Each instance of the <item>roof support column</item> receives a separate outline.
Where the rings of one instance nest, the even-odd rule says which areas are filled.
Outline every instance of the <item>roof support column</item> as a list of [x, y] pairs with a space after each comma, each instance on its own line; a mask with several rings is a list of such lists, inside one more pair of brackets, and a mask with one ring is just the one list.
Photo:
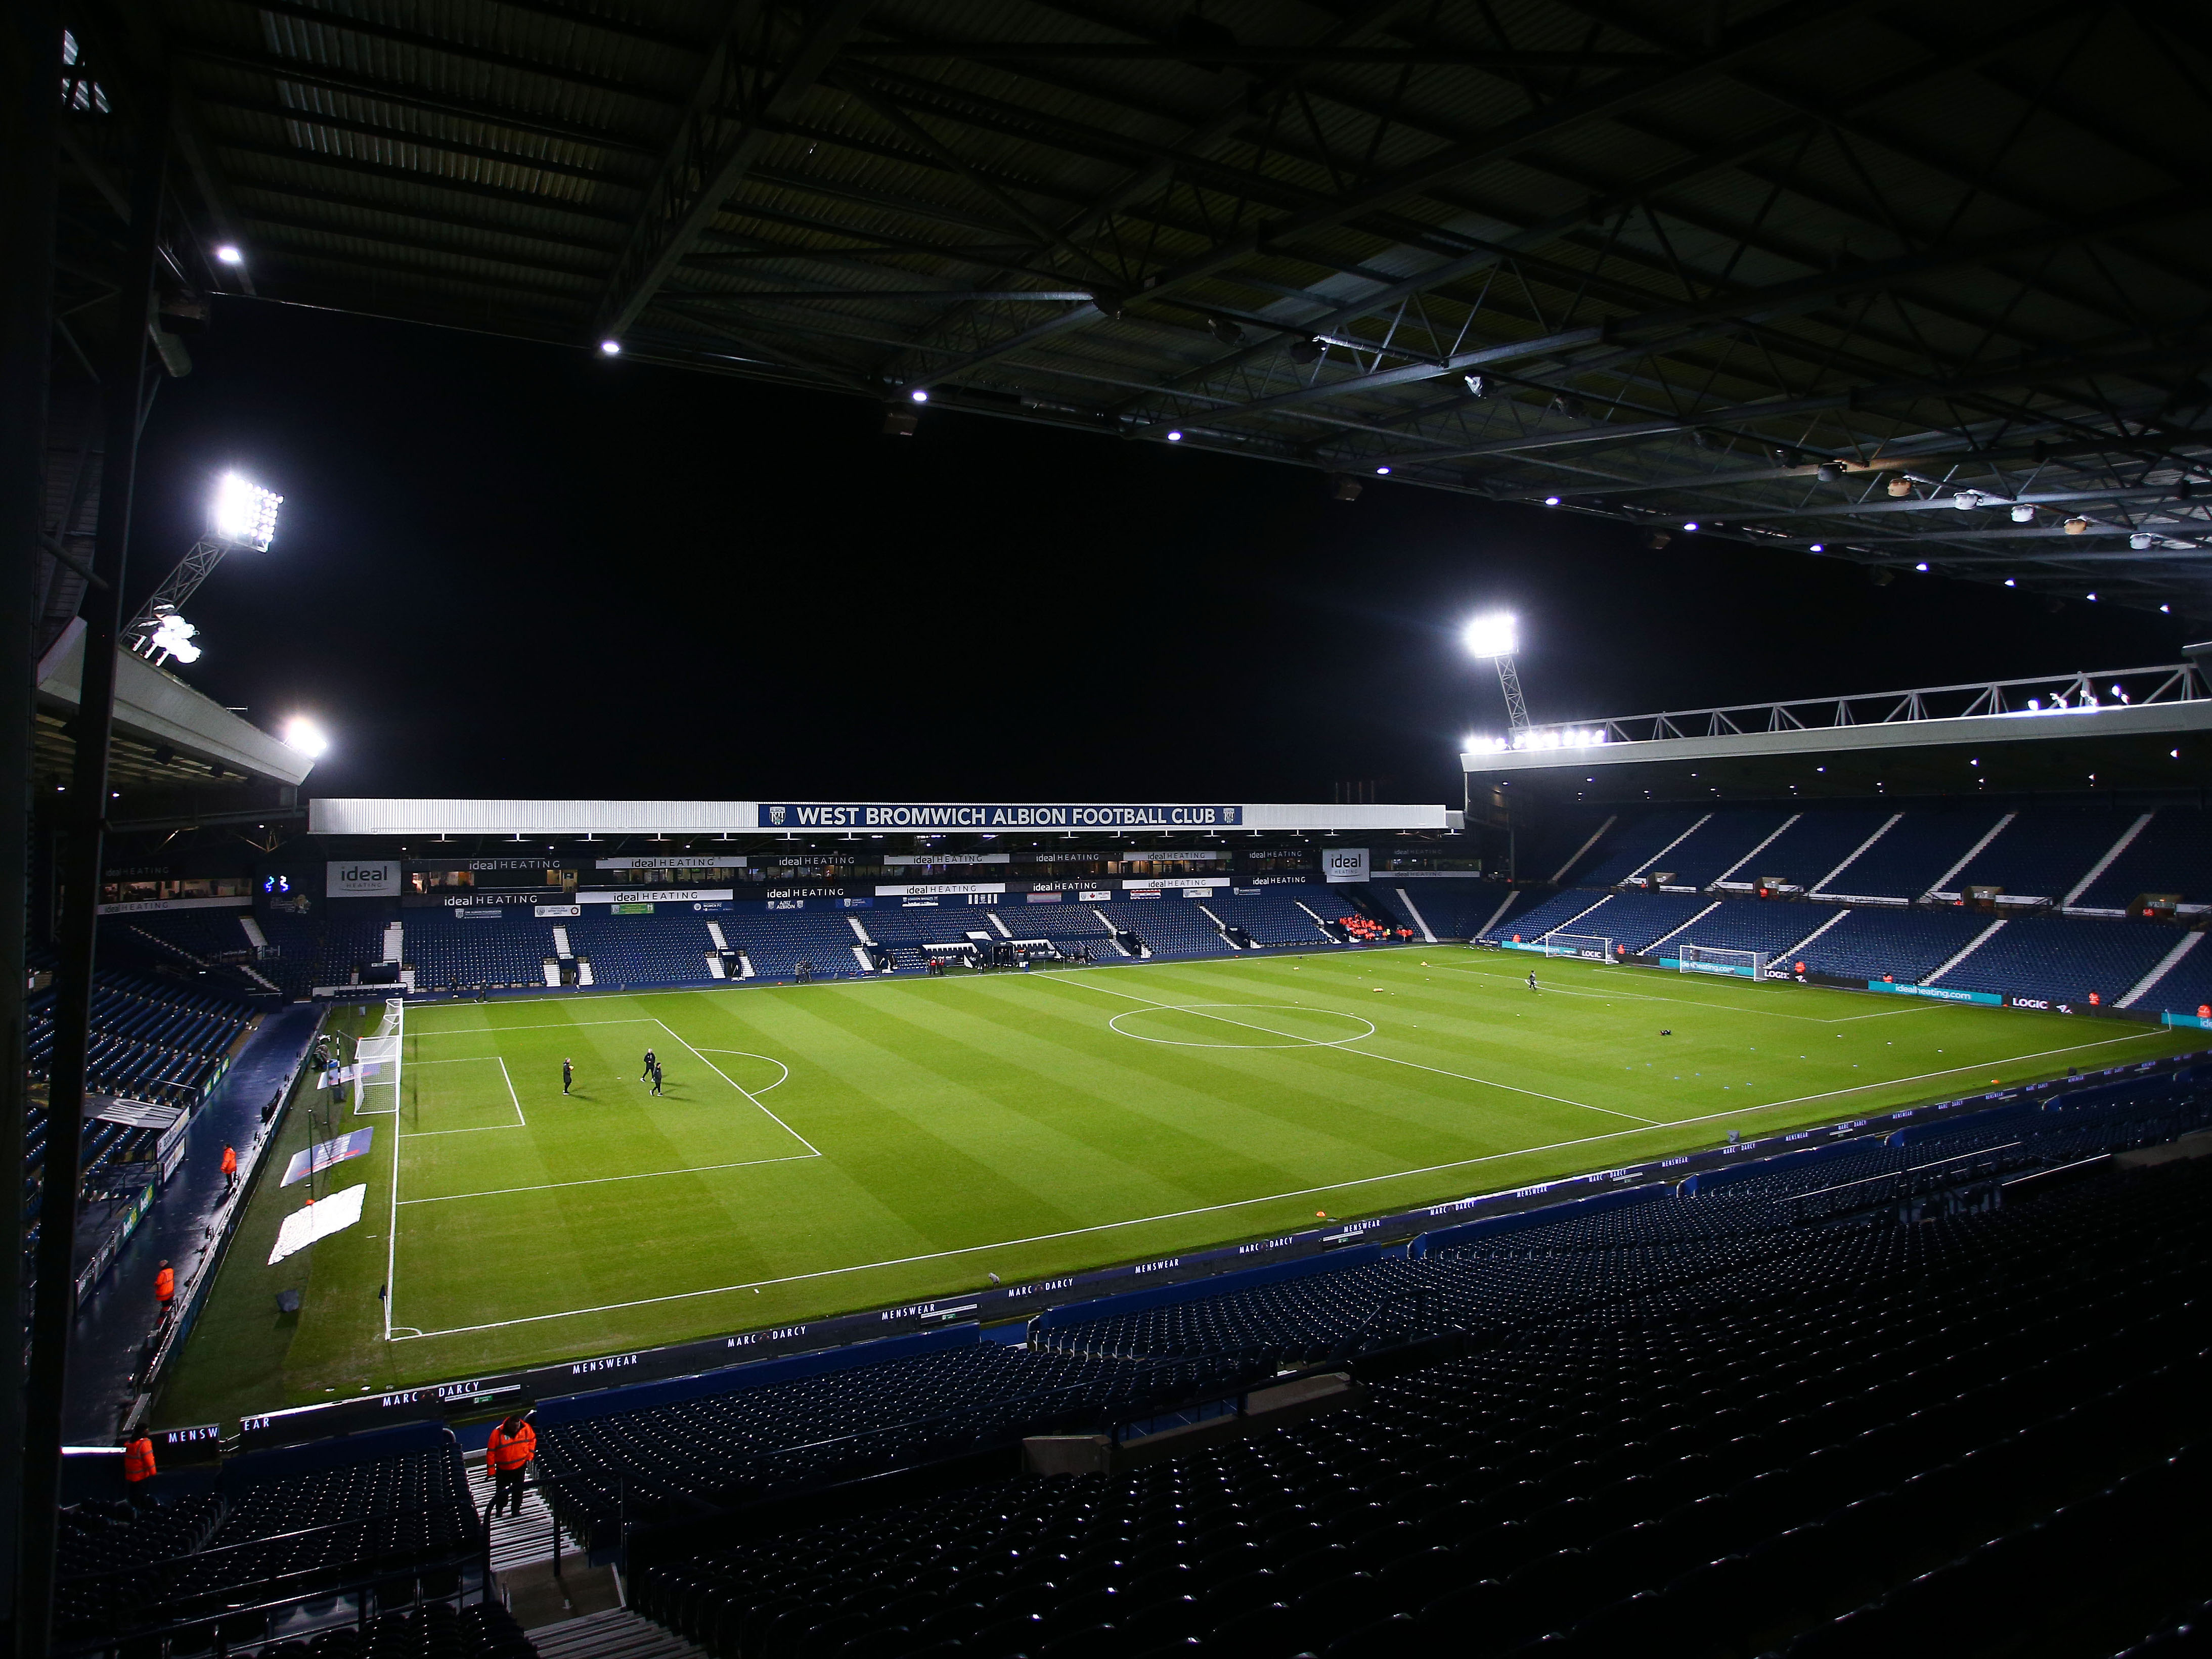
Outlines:
[[160, 241], [170, 125], [167, 75], [148, 75], [136, 110], [137, 151], [130, 191], [129, 240], [112, 306], [111, 349], [101, 368], [106, 447], [94, 556], [95, 583], [87, 592], [82, 611], [87, 624], [71, 781], [60, 817], [63, 841], [56, 870], [63, 896], [56, 991], [30, 1357], [25, 1389], [21, 1576], [16, 1650], [22, 1659], [40, 1659], [51, 1650], [58, 1542], [60, 1461], [69, 1344], [76, 1310], [74, 1252], [96, 933], [118, 653], [137, 442], [143, 418], [149, 315]]

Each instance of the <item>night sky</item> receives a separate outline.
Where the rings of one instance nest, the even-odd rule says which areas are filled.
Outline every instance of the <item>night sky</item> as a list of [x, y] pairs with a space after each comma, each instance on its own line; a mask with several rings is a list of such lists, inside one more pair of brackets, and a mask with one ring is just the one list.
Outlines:
[[1494, 675], [1459, 652], [1456, 627], [1477, 610], [1504, 605], [1522, 616], [1522, 678], [1536, 720], [2178, 660], [2185, 625], [2158, 614], [2076, 602], [2053, 617], [2035, 597], [1908, 574], [1879, 591], [1857, 568], [1689, 536], [1654, 554], [1635, 528], [1377, 482], [1346, 505], [1312, 471], [929, 410], [913, 439], [881, 436], [876, 404], [470, 335], [230, 300], [192, 345], [196, 373], [162, 387], [146, 434], [132, 552], [132, 607], [194, 539], [210, 478], [233, 465], [287, 497], [267, 555], [233, 554], [186, 608], [206, 652], [184, 678], [267, 727], [305, 710], [335, 739], [307, 793], [751, 799], [1327, 800], [1338, 781], [1374, 780], [1379, 799], [1457, 802], [1460, 737], [1504, 726]]

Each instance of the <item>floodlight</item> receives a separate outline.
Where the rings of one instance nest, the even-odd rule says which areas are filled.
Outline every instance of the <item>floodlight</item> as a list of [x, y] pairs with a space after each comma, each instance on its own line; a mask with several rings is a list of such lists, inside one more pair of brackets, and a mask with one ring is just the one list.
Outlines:
[[1929, 568], [1929, 564], [1925, 562], [1917, 562], [1914, 568], [1917, 572], [1926, 573]]
[[1375, 470], [1377, 475], [1388, 475], [1391, 473], [1392, 468], [1387, 465], [1376, 465]]
[[2014, 523], [2032, 523], [2035, 518], [2035, 510], [2033, 505], [2026, 503], [2018, 503], [2012, 507], [2010, 515]]
[[1686, 532], [1695, 532], [1700, 528], [1697, 520], [1684, 521], [1682, 528]]
[[1170, 429], [1165, 435], [1166, 441], [1172, 442], [1178, 442], [1182, 441], [1184, 434], [1180, 429]]
[[623, 349], [620, 341], [611, 337], [600, 341], [599, 349], [603, 355], [611, 357], [617, 356], [622, 354]]
[[1826, 545], [1822, 543], [1815, 542], [1810, 544], [1809, 551], [1815, 554], [1824, 553]]
[[277, 508], [283, 497], [257, 486], [236, 472], [229, 472], [219, 481], [211, 512], [210, 528], [215, 539], [227, 545], [266, 550], [273, 538]]
[[2003, 586], [2008, 588], [2016, 587], [2016, 579], [2008, 578], [2004, 580]]
[[1510, 612], [1492, 612], [1476, 617], [1468, 623], [1463, 632], [1463, 642], [1470, 653], [1479, 658], [1493, 659], [1514, 654], [1517, 649], [1517, 621]]
[[303, 715], [295, 715], [287, 721], [282, 735], [283, 742], [311, 759], [320, 757], [330, 747], [328, 737], [315, 722]]
[[2138, 551], [2146, 550], [2151, 548], [2154, 539], [2150, 534], [2143, 532], [2136, 532], [2130, 537], [2130, 544], [2131, 549]]
[[917, 387], [909, 390], [909, 398], [916, 404], [926, 404], [929, 399], [930, 394], [927, 389]]
[[244, 258], [241, 250], [234, 244], [222, 244], [214, 250], [215, 257], [219, 263], [235, 267], [242, 265]]
[[149, 641], [151, 649], [186, 665], [196, 661], [202, 653], [202, 648], [192, 643], [198, 630], [179, 612], [170, 609], [161, 615]]
[[1551, 495], [1545, 498], [1544, 504], [1549, 507], [1556, 507], [1561, 504], [1561, 499], [1556, 495]]

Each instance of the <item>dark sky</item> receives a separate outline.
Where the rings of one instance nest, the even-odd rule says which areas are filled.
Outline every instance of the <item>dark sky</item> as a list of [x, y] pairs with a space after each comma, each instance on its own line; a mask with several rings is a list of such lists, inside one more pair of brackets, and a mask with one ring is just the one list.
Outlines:
[[1327, 799], [1334, 780], [1376, 779], [1382, 799], [1456, 801], [1459, 737], [1504, 723], [1494, 677], [1457, 649], [1456, 627], [1477, 610], [1506, 605], [1523, 617], [1522, 680], [1537, 720], [2178, 659], [2183, 624], [2155, 614], [2075, 602], [2054, 618], [2027, 595], [1910, 574], [1879, 591], [1854, 567], [1688, 537], [1654, 554], [1631, 527], [1377, 482], [1354, 504], [1329, 501], [1316, 473], [932, 410], [913, 439], [883, 437], [875, 405], [459, 333], [230, 301], [192, 346], [196, 373], [162, 389], [147, 433], [133, 551], [133, 605], [194, 538], [210, 478], [234, 465], [287, 497], [271, 551], [230, 556], [188, 607], [206, 652], [185, 677], [266, 726], [307, 710], [335, 738], [311, 794], [988, 799]]

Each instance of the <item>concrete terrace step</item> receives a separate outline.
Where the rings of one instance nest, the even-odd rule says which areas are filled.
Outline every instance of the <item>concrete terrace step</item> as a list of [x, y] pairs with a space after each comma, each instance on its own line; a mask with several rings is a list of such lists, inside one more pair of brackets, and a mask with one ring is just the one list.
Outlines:
[[529, 1633], [541, 1659], [705, 1659], [703, 1650], [627, 1608], [617, 1607], [532, 1629]]

